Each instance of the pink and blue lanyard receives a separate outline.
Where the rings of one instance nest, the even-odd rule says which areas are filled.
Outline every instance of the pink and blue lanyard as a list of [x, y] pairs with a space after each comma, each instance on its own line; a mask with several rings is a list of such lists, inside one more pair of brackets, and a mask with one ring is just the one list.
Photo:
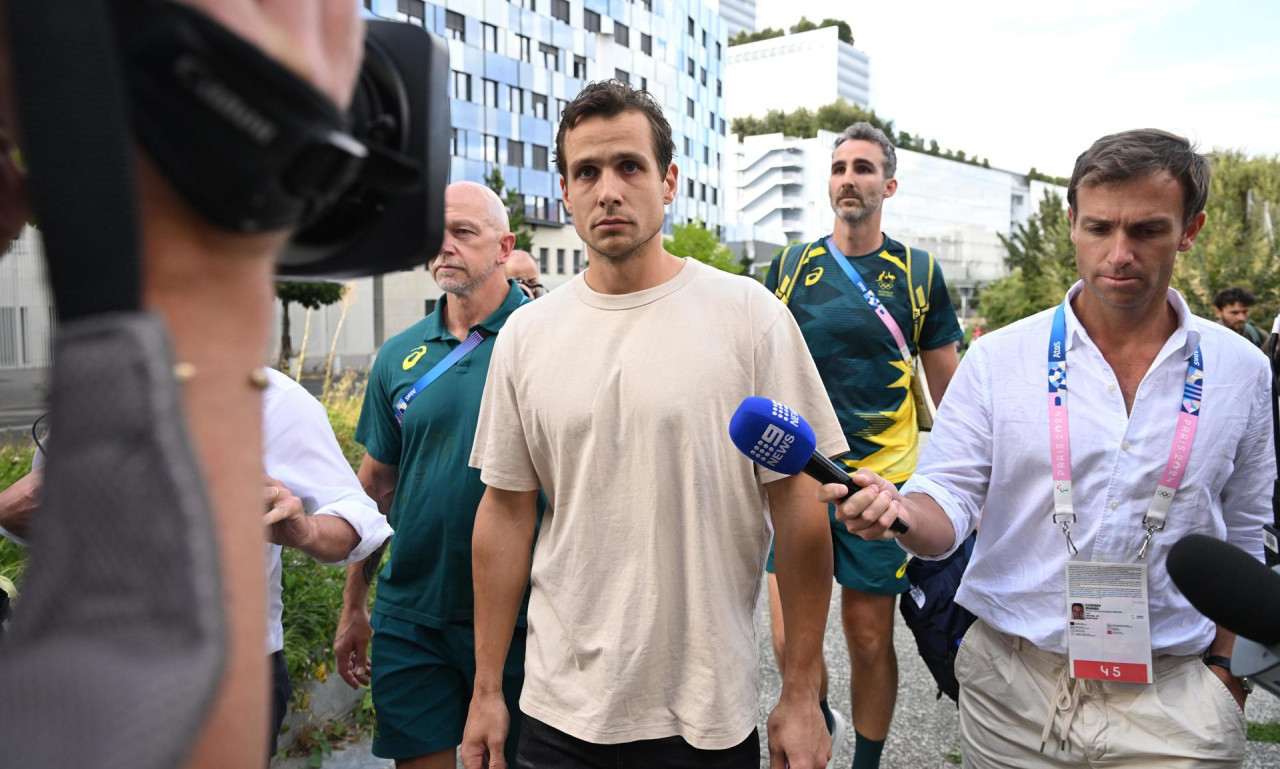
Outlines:
[[[1053, 484], [1054, 524], [1060, 525], [1065, 536], [1069, 553], [1073, 556], [1078, 552], [1071, 538], [1070, 526], [1076, 519], [1073, 507], [1066, 374], [1066, 330], [1064, 301], [1055, 312], [1048, 351], [1048, 400], [1050, 431], [1051, 465]], [[1163, 528], [1170, 505], [1183, 478], [1193, 443], [1200, 411], [1204, 377], [1202, 350], [1198, 346], [1188, 364], [1180, 413], [1169, 458], [1142, 524], [1147, 533], [1137, 557], [1145, 558], [1152, 535]]]

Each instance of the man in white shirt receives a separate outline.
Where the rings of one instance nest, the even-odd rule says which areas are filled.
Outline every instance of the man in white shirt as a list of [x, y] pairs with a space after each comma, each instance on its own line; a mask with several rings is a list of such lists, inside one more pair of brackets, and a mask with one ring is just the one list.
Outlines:
[[[1199, 614], [1172, 585], [1164, 564], [1168, 549], [1190, 532], [1218, 536], [1262, 558], [1261, 527], [1270, 517], [1270, 489], [1275, 476], [1266, 360], [1255, 347], [1228, 329], [1190, 314], [1182, 296], [1168, 287], [1178, 253], [1190, 250], [1204, 222], [1210, 165], [1186, 140], [1154, 129], [1105, 136], [1078, 158], [1068, 191], [1069, 213], [1081, 281], [1070, 289], [1063, 304], [981, 338], [962, 360], [916, 474], [901, 492], [866, 470], [854, 476], [861, 489], [837, 509], [848, 528], [868, 538], [882, 536], [893, 519], [901, 516], [912, 528], [898, 543], [919, 557], [942, 558], [954, 550], [982, 519], [974, 553], [956, 600], [979, 617], [957, 653], [962, 748], [967, 766], [1075, 766], [1086, 760], [1114, 766], [1236, 766], [1244, 759], [1244, 684], [1228, 672], [1234, 635]], [[819, 497], [837, 500], [844, 487], [829, 484]]]

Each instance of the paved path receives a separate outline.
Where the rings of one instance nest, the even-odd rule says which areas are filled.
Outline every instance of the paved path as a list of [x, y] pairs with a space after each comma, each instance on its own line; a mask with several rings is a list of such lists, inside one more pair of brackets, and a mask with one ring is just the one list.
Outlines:
[[[956, 706], [947, 698], [935, 699], [936, 685], [916, 653], [913, 639], [899, 617], [895, 634], [900, 670], [900, 691], [893, 724], [882, 762], [883, 769], [953, 769], [957, 765], [946, 756], [958, 746]], [[830, 704], [849, 716], [849, 662], [840, 625], [838, 592], [834, 590], [825, 639], [825, 654], [831, 677]], [[780, 681], [769, 644], [767, 600], [757, 606], [756, 619], [761, 671], [760, 730], [763, 742], [765, 720], [779, 693]], [[336, 752], [324, 764], [325, 769], [391, 769], [393, 763], [371, 756], [367, 740]], [[1249, 720], [1259, 722], [1280, 722], [1280, 699], [1261, 691], [1249, 698], [1247, 713]], [[1250, 742], [1245, 769], [1272, 769], [1280, 765], [1280, 745]], [[852, 741], [836, 749], [831, 766], [846, 769], [852, 762]], [[298, 759], [280, 764], [280, 769], [303, 769], [306, 760]], [[762, 745], [761, 769], [769, 768], [767, 751]]]

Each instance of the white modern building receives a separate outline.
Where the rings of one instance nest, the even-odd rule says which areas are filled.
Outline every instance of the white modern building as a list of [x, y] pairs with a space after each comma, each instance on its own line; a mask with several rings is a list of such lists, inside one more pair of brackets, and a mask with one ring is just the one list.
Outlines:
[[719, 13], [726, 23], [727, 34], [731, 38], [743, 31], [750, 32], [755, 31], [756, 13], [756, 0], [719, 0]]
[[833, 26], [729, 47], [725, 81], [728, 117], [762, 116], [770, 110], [792, 111], [801, 107], [813, 110], [841, 99], [850, 104], [868, 108], [870, 103], [870, 68], [867, 54], [840, 40], [838, 28]]
[[[933, 252], [942, 266], [949, 286], [956, 288], [964, 301], [977, 287], [1006, 275], [1005, 250], [997, 235], [1009, 235], [1017, 225], [1026, 222], [1048, 190], [1054, 190], [1065, 200], [1065, 190], [1012, 172], [972, 165], [913, 151], [897, 149], [897, 193], [883, 204], [883, 231], [901, 242]], [[788, 243], [814, 239], [833, 230], [834, 218], [828, 191], [831, 151], [838, 134], [820, 130], [816, 138], [802, 139], [777, 134], [750, 136], [731, 146], [727, 171], [730, 183], [726, 196], [737, 215], [728, 237], [739, 253], [746, 251], [757, 265], [767, 265], [778, 248]]]

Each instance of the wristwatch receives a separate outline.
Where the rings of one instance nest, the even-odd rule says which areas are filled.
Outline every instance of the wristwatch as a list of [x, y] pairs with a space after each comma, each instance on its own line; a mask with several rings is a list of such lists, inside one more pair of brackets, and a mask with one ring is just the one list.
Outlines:
[[[1202, 658], [1205, 665], [1220, 667], [1231, 673], [1231, 658], [1226, 656], [1205, 654]], [[1254, 687], [1253, 681], [1247, 677], [1238, 677], [1233, 675], [1240, 683], [1246, 695], [1251, 694]]]

